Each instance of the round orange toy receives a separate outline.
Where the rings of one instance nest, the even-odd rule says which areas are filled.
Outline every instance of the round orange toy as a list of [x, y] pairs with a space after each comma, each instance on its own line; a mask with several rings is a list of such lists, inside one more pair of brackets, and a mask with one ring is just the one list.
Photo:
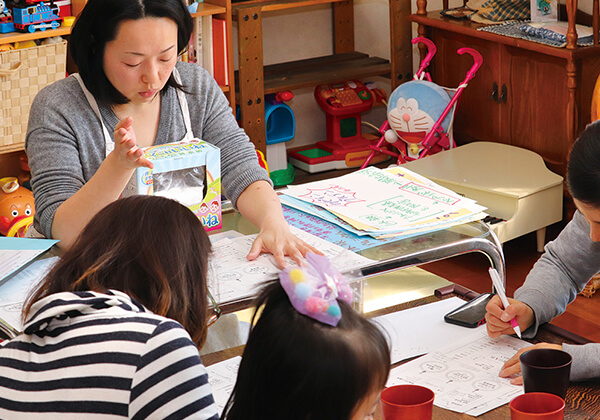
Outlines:
[[6, 177], [0, 179], [0, 234], [7, 236], [12, 236], [23, 237], [28, 227], [33, 223], [34, 205], [34, 200], [32, 192], [25, 188], [20, 186], [16, 177]]

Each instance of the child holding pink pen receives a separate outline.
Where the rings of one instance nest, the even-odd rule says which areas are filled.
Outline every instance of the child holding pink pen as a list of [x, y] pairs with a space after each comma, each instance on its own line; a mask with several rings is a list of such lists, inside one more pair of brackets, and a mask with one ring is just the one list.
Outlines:
[[[567, 172], [567, 184], [571, 195], [577, 208], [573, 218], [555, 240], [547, 244], [544, 253], [536, 263], [523, 284], [514, 294], [514, 299], [508, 299], [509, 306], [503, 304], [499, 296], [495, 296], [488, 304], [486, 317], [488, 334], [492, 337], [515, 333], [510, 321], [515, 319], [525, 338], [533, 338], [541, 324], [548, 322], [565, 311], [567, 306], [585, 286], [591, 277], [600, 271], [600, 123], [589, 124], [574, 144], [570, 154]], [[574, 381], [600, 377], [600, 364], [598, 360], [600, 345], [595, 343], [582, 345], [540, 343], [523, 349], [505, 363], [499, 375], [507, 378], [521, 372], [519, 355], [533, 348], [552, 348], [565, 351], [572, 356], [570, 379]], [[520, 376], [512, 379], [512, 383], [517, 384], [523, 383]]]

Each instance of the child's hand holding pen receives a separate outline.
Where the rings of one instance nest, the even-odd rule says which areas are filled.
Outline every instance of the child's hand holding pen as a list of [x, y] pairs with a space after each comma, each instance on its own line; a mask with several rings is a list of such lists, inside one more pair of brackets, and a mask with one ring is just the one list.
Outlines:
[[486, 306], [486, 324], [489, 337], [496, 338], [503, 334], [510, 335], [514, 334], [515, 332], [510, 322], [511, 319], [516, 319], [521, 331], [524, 331], [532, 325], [534, 321], [534, 317], [533, 310], [527, 305], [515, 299], [507, 298], [510, 304], [505, 310], [503, 304], [499, 296], [495, 295]]

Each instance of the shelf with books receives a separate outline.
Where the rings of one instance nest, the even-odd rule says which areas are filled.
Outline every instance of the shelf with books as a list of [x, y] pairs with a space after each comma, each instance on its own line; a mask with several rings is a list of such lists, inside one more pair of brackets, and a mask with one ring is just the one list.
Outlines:
[[227, 8], [223, 6], [203, 2], [198, 4], [197, 11], [191, 14], [192, 18], [196, 19], [194, 18], [205, 16], [211, 16], [217, 14], [223, 13], [227, 13]]
[[[411, 29], [407, 19], [411, 11], [409, 2], [398, 0], [389, 0], [390, 27], [395, 29], [390, 33], [391, 60], [370, 56], [355, 50], [354, 39], [354, 6], [352, 0], [252, 0], [233, 4], [232, 9], [232, 16], [238, 23], [238, 38], [239, 70], [235, 72], [235, 87], [241, 113], [241, 124], [254, 143], [256, 148], [264, 153], [266, 149], [264, 94], [306, 87], [313, 87], [319, 84], [357, 78], [375, 76], [391, 76], [392, 90], [402, 81], [412, 78], [412, 58]], [[311, 6], [331, 3], [333, 14], [333, 55], [267, 66], [263, 65], [262, 14], [266, 13]]]
[[197, 10], [191, 15], [194, 21], [194, 30], [188, 51], [187, 61], [196, 63], [204, 67], [215, 79], [228, 98], [232, 109], [235, 109], [235, 96], [231, 93], [235, 91], [233, 84], [233, 52], [232, 41], [231, 0], [211, 0], [210, 3], [203, 2], [197, 3]]

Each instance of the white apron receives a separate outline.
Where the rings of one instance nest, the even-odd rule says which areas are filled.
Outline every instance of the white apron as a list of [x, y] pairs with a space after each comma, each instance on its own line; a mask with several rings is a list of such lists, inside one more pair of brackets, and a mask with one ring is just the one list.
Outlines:
[[[114, 150], [115, 143], [103, 121], [101, 115], [97, 102], [92, 94], [86, 87], [78, 73], [74, 73], [73, 76], [75, 77], [87, 99], [90, 106], [98, 118], [102, 127], [105, 143], [105, 157]], [[184, 137], [181, 141], [189, 141], [195, 138], [191, 126], [191, 121], [188, 104], [184, 93], [180, 89], [176, 89], [177, 94], [185, 125], [186, 133]], [[27, 231], [25, 237], [32, 238], [45, 238], [45, 236], [39, 232], [31, 225]], [[182, 84], [180, 75], [177, 69], [173, 68], [173, 75], [178, 84]], [[133, 180], [133, 175], [129, 182], [131, 184]]]

